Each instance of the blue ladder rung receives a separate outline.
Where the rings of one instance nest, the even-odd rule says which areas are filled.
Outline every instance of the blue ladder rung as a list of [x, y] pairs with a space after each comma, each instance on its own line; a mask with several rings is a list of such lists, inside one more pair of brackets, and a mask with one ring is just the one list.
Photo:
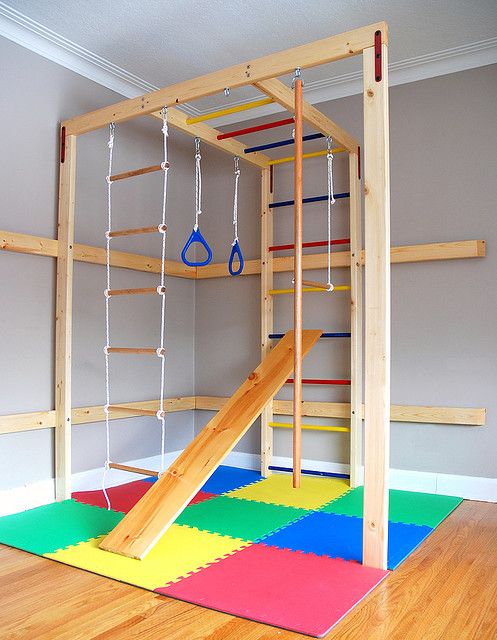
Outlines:
[[[324, 201], [328, 201], [328, 195], [321, 196], [315, 196], [311, 197], [303, 198], [302, 203], [310, 203]], [[294, 205], [294, 200], [288, 200], [286, 201], [282, 201], [269, 204], [269, 209], [275, 208]], [[337, 199], [347, 198], [351, 196], [349, 192], [334, 194], [334, 198]]]
[[[259, 151], [280, 147], [290, 145], [295, 143], [294, 138], [289, 138], [291, 139], [287, 139], [275, 142], [246, 148], [244, 151], [245, 154], [252, 153]], [[308, 141], [325, 137], [323, 133], [316, 133], [303, 136], [302, 141]]]

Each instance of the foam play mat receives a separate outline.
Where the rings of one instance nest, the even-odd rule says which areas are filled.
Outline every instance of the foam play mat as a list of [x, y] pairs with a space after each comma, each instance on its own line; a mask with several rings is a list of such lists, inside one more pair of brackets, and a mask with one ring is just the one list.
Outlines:
[[[362, 487], [351, 490], [344, 479], [303, 476], [301, 489], [293, 490], [290, 476], [277, 474], [264, 480], [257, 472], [222, 466], [213, 475], [143, 561], [99, 550], [99, 543], [151, 487], [151, 481], [141, 480], [109, 489], [112, 510], [108, 510], [101, 490], [75, 493], [72, 499], [0, 518], [0, 543], [175, 598], [238, 616], [316, 637], [323, 636], [380, 582], [389, 572], [362, 567]], [[388, 568], [395, 569], [462, 500], [455, 497], [390, 490]]]

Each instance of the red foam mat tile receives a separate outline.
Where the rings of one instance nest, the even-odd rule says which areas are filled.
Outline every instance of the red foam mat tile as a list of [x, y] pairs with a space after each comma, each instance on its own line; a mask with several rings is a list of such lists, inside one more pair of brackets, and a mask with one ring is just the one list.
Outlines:
[[[107, 491], [110, 501], [112, 510], [127, 513], [128, 513], [131, 509], [153, 485], [149, 482], [139, 480], [133, 482], [113, 487], [109, 487]], [[100, 507], [107, 508], [107, 503], [102, 490], [76, 492], [72, 494], [72, 498], [78, 502]], [[212, 494], [200, 491], [195, 495], [189, 504], [194, 504], [215, 496]]]
[[316, 637], [322, 637], [378, 584], [389, 572], [365, 567], [357, 563], [254, 544], [216, 563], [173, 584], [156, 589], [158, 593], [237, 616]]

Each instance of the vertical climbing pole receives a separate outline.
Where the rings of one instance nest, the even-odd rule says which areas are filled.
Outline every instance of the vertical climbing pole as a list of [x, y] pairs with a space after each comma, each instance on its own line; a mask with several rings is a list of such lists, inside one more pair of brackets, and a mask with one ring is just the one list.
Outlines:
[[72, 290], [73, 268], [74, 220], [76, 172], [76, 136], [70, 135], [66, 136], [65, 127], [62, 127], [60, 140], [58, 222], [58, 242], [56, 288], [55, 341], [55, 473], [56, 499], [59, 501], [71, 498], [71, 353], [72, 331]]
[[[273, 330], [273, 297], [269, 292], [273, 287], [273, 258], [269, 248], [273, 243], [273, 215], [269, 205], [272, 199], [272, 168], [261, 169], [261, 356], [262, 360], [267, 356], [271, 348], [271, 341], [269, 337]], [[264, 409], [261, 415], [261, 475], [267, 477], [270, 473], [269, 467], [272, 459], [273, 441], [273, 431], [269, 425], [273, 418], [273, 402], [271, 401]]]
[[350, 203], [350, 257], [351, 303], [351, 372], [350, 459], [350, 487], [356, 487], [362, 484], [362, 423], [363, 419], [362, 410], [362, 338], [362, 294], [362, 265], [361, 261], [362, 247], [361, 221], [362, 217], [360, 183], [360, 153], [359, 148], [357, 153], [349, 153], [349, 181]]
[[293, 398], [293, 486], [296, 488], [300, 487], [301, 477], [301, 449], [302, 433], [301, 428], [302, 406], [302, 163], [303, 144], [302, 139], [303, 134], [302, 113], [302, 80], [300, 76], [300, 69], [297, 69], [294, 81], [294, 98], [295, 102], [294, 109], [295, 124], [294, 137], [295, 142], [294, 161], [294, 375]]
[[382, 31], [376, 31], [374, 45], [363, 50], [364, 89], [365, 211], [365, 293], [365, 474], [363, 536], [363, 565], [386, 569], [388, 538], [388, 490], [390, 431], [390, 191], [389, 168], [388, 89], [388, 46], [382, 42]]

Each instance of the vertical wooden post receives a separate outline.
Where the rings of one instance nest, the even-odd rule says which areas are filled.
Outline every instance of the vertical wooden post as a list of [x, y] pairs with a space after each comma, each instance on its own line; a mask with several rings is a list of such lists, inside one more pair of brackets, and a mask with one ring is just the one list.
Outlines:
[[294, 136], [295, 143], [294, 150], [294, 280], [294, 376], [293, 399], [293, 486], [296, 488], [300, 487], [301, 477], [301, 442], [302, 436], [301, 425], [302, 403], [302, 199], [303, 195], [302, 188], [302, 155], [303, 147], [302, 138], [303, 134], [302, 111], [302, 79], [296, 78], [294, 84], [295, 101], [294, 112], [295, 123]]
[[58, 229], [58, 243], [56, 289], [55, 344], [55, 410], [56, 414], [55, 433], [55, 471], [56, 499], [59, 501], [71, 498], [71, 353], [72, 331], [72, 293], [73, 271], [74, 219], [76, 171], [76, 136], [65, 136], [65, 152], [61, 152], [59, 174]]
[[388, 80], [388, 47], [381, 43], [381, 33], [377, 32], [378, 41], [375, 47], [366, 48], [363, 53], [364, 88], [365, 224], [365, 278], [366, 282], [365, 317], [365, 476], [364, 503], [363, 558], [364, 565], [385, 569], [387, 562], [388, 530], [388, 491], [390, 432], [390, 202], [389, 157]]
[[[269, 292], [273, 287], [273, 260], [272, 253], [268, 249], [273, 243], [273, 215], [269, 205], [272, 199], [272, 168], [261, 169], [261, 356], [263, 360], [270, 351], [272, 343], [268, 335], [273, 332], [273, 297]], [[261, 415], [261, 475], [267, 478], [270, 473], [269, 467], [272, 461], [273, 439], [273, 431], [269, 424], [273, 419], [273, 405], [272, 400], [264, 409]]]
[[349, 153], [350, 231], [350, 251], [351, 255], [350, 266], [351, 292], [351, 388], [350, 443], [350, 487], [356, 487], [362, 484], [362, 425], [363, 421], [362, 410], [362, 393], [363, 373], [362, 350], [362, 294], [362, 270], [361, 259], [362, 245], [361, 224], [362, 220], [359, 166], [360, 158], [358, 153]]

